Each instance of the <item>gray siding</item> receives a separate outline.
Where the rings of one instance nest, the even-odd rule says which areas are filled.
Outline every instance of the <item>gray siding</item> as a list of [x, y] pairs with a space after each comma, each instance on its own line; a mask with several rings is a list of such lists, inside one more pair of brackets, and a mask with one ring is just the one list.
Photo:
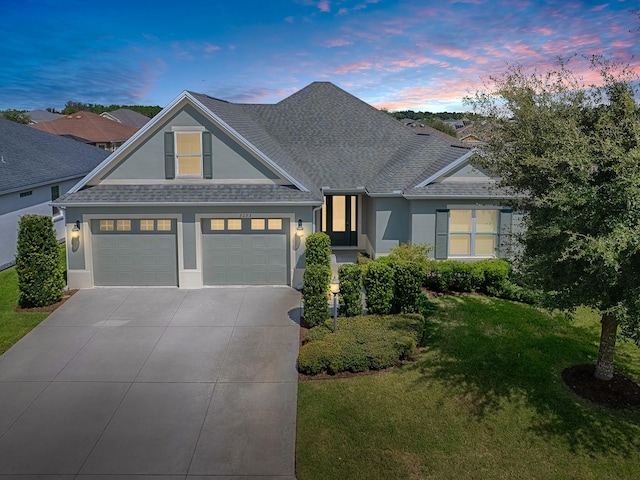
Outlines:
[[[61, 196], [68, 191], [80, 178], [34, 188], [27, 189], [23, 191], [32, 191], [31, 195], [24, 197], [20, 197], [20, 191], [0, 196], [0, 270], [13, 264], [15, 259], [18, 231], [18, 224], [21, 216], [28, 214], [34, 214], [52, 216], [52, 207], [48, 204], [51, 200], [51, 187], [58, 185]], [[64, 223], [62, 215], [53, 220], [57, 239], [62, 240], [65, 236]]]
[[[486, 171], [481, 168], [472, 165], [467, 163], [452, 173], [445, 178], [454, 178], [457, 180], [465, 179], [466, 178], [475, 180], [479, 180], [483, 178], [490, 178]], [[443, 180], [446, 181], [446, 179]]]
[[213, 178], [221, 180], [241, 179], [250, 180], [277, 179], [277, 175], [248, 153], [229, 137], [191, 106], [187, 106], [155, 128], [153, 134], [145, 141], [122, 159], [105, 177], [111, 180], [146, 179], [165, 180], [164, 147], [164, 132], [171, 131], [172, 126], [201, 126], [213, 133]]

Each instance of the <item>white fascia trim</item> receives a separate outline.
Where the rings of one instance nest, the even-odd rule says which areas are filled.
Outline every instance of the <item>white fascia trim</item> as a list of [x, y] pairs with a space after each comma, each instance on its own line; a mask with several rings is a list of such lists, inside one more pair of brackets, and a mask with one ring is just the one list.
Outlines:
[[233, 138], [252, 153], [264, 161], [268, 165], [302, 191], [309, 192], [310, 190], [287, 172], [275, 162], [257, 148], [231, 127], [219, 117], [189, 93], [185, 92], [187, 98], [213, 121], [217, 124]]
[[366, 192], [369, 197], [376, 198], [402, 198], [406, 196], [402, 193], [374, 193]]
[[415, 188], [422, 188], [436, 180], [441, 177], [447, 175], [467, 161], [472, 155], [476, 153], [476, 148], [473, 149], [457, 159], [453, 162], [429, 177], [414, 187]]
[[126, 151], [128, 146], [134, 142], [152, 128], [169, 114], [174, 107], [181, 101], [186, 98], [187, 98], [188, 92], [184, 91], [171, 102], [157, 115], [125, 142], [79, 182], [70, 189], [67, 193], [75, 193], [85, 186], [103, 170], [107, 166], [114, 160], [120, 156]]
[[471, 196], [467, 195], [405, 195], [404, 197], [410, 200], [415, 199], [435, 200], [450, 199], [460, 199], [462, 198], [470, 200], [481, 199], [511, 199], [517, 197], [506, 195], [475, 195]]
[[[42, 187], [47, 186], [53, 186], [60, 183], [79, 178], [84, 176], [80, 174], [67, 177], [50, 181], [46, 181], [38, 183], [19, 187], [6, 190], [0, 192], [0, 195], [4, 195]], [[67, 193], [65, 192], [60, 195]]]
[[319, 201], [283, 201], [281, 202], [179, 202], [112, 202], [90, 203], [70, 203], [60, 204], [66, 208], [89, 207], [95, 208], [108, 207], [159, 207], [204, 206], [222, 206], [226, 207], [243, 206], [280, 206], [284, 205], [301, 206], [309, 206], [324, 205]]

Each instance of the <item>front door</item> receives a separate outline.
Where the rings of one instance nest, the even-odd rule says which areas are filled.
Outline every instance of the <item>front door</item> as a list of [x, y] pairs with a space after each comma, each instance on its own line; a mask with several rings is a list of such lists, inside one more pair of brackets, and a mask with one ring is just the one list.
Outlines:
[[357, 246], [357, 196], [353, 195], [334, 195], [325, 197], [325, 210], [323, 213], [323, 230], [330, 236], [332, 246]]

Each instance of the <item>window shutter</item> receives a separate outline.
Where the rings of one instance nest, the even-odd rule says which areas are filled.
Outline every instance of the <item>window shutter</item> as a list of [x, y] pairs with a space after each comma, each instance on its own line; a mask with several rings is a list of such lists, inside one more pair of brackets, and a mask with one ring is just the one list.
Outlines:
[[175, 179], [175, 157], [174, 140], [174, 136], [173, 132], [165, 132], [164, 138], [165, 160], [165, 179]]
[[507, 209], [505, 210], [501, 210], [499, 216], [499, 220], [497, 248], [497, 257], [501, 258], [505, 258], [510, 255], [511, 247], [512, 219], [512, 210]]
[[203, 163], [203, 175], [205, 179], [213, 179], [212, 150], [212, 136], [211, 132], [206, 131], [202, 133], [202, 141]]
[[436, 259], [446, 259], [448, 255], [448, 230], [449, 210], [436, 210], [436, 233], [435, 250], [434, 255]]

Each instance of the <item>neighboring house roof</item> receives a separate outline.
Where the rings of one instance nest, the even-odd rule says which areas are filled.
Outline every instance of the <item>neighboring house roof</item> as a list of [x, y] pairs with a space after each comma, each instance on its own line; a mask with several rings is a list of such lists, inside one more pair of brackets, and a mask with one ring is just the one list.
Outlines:
[[86, 175], [109, 154], [103, 150], [68, 139], [42, 132], [30, 127], [5, 120], [0, 118], [0, 190], [2, 194], [25, 189], [62, 180], [76, 178]]
[[25, 113], [30, 117], [32, 123], [36, 123], [52, 121], [62, 117], [62, 114], [53, 113], [42, 109], [33, 110]]
[[127, 125], [135, 127], [138, 129], [142, 127], [149, 122], [150, 118], [146, 116], [135, 111], [128, 109], [122, 108], [109, 112], [105, 112], [100, 115], [106, 118]]
[[[315, 82], [276, 104], [236, 104], [194, 92], [184, 92], [124, 145], [60, 200], [60, 204], [80, 202], [96, 203], [121, 201], [134, 203], [155, 202], [167, 203], [212, 202], [307, 202], [322, 203], [322, 190], [328, 186], [331, 192], [366, 192], [373, 195], [401, 195], [442, 171], [462, 157], [468, 158], [471, 150], [455, 139], [428, 127], [422, 127], [417, 132], [329, 82]], [[99, 185], [100, 173], [114, 165], [141, 139], [181, 108], [186, 100], [192, 104], [271, 168], [298, 188], [275, 186], [219, 186], [214, 183], [196, 187], [182, 184], [177, 186]], [[80, 190], [93, 184], [91, 188]]]
[[124, 142], [134, 134], [138, 129], [134, 127], [109, 120], [99, 115], [89, 112], [81, 111], [49, 122], [39, 123], [31, 126], [32, 128], [58, 135], [69, 135], [83, 139], [91, 143], [112, 142]]

